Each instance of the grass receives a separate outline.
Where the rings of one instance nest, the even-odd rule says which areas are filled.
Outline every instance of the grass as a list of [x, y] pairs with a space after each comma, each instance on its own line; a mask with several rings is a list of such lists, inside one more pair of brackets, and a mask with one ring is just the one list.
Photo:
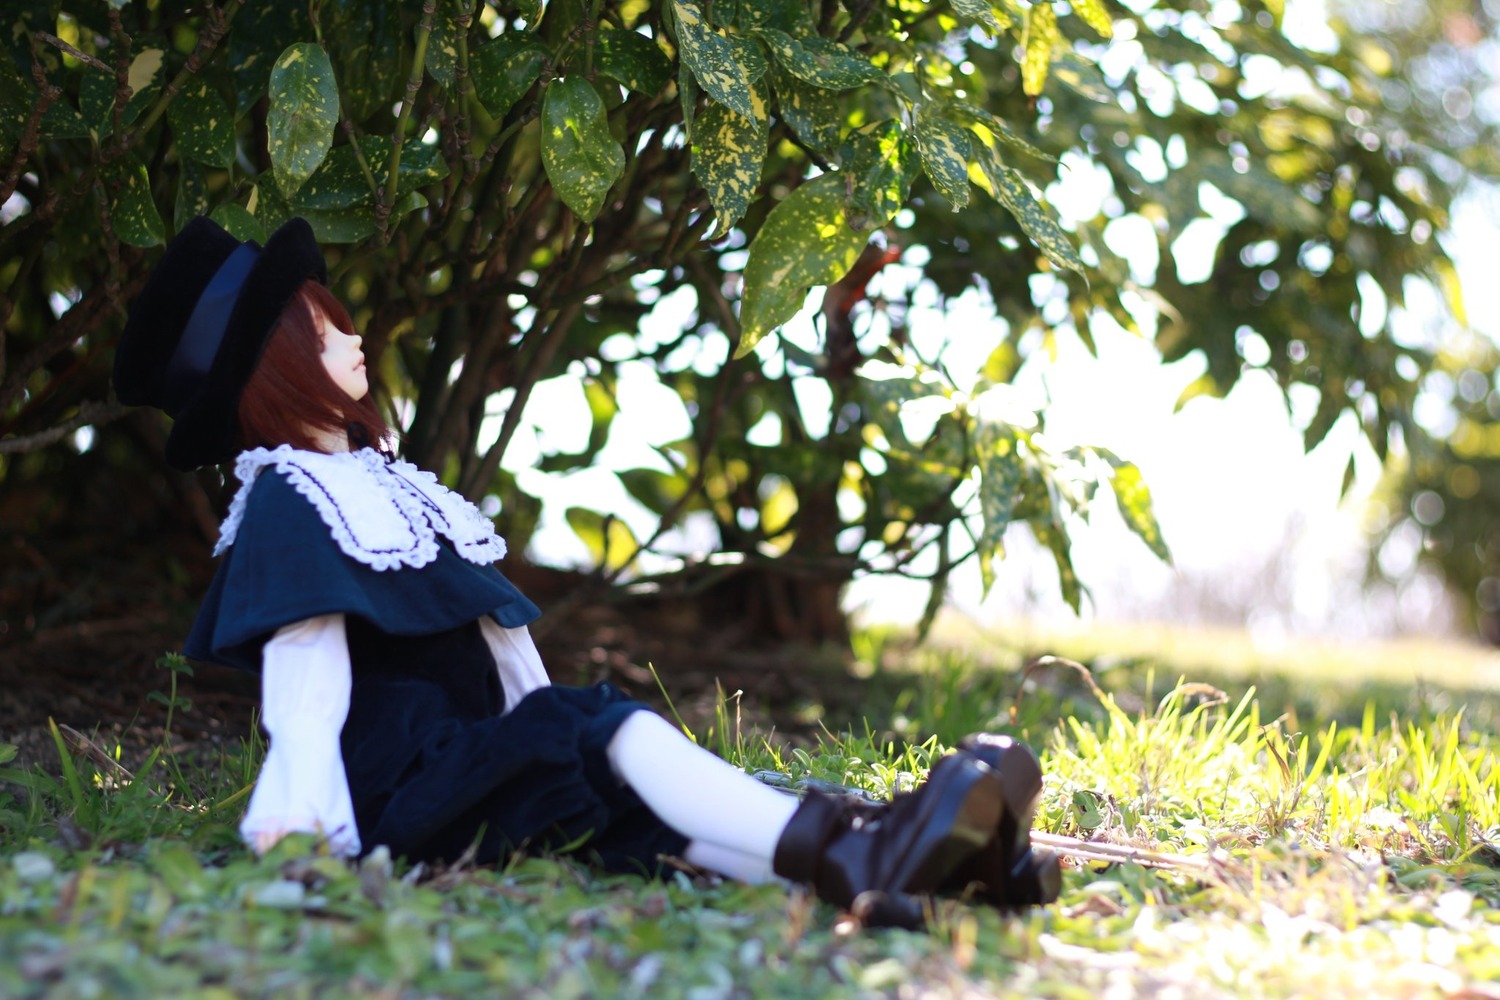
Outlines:
[[1016, 653], [987, 642], [988, 658], [945, 649], [906, 651], [891, 635], [861, 635], [869, 721], [801, 746], [741, 730], [732, 695], [695, 738], [748, 770], [792, 784], [812, 778], [884, 793], [914, 784], [946, 746], [975, 728], [1012, 732], [1041, 750], [1047, 781], [1037, 835], [1135, 847], [1176, 859], [1167, 867], [1081, 862], [1068, 866], [1059, 903], [1014, 916], [953, 900], [939, 903], [929, 934], [860, 931], [802, 893], [675, 877], [659, 882], [605, 876], [565, 859], [524, 857], [501, 869], [410, 869], [376, 853], [354, 866], [325, 856], [312, 838], [291, 838], [260, 859], [239, 846], [233, 826], [262, 751], [254, 745], [198, 765], [159, 752], [129, 772], [58, 742], [60, 766], [48, 769], [0, 759], [0, 995], [9, 997], [322, 996], [388, 998], [484, 995], [563, 997], [908, 996], [1493, 997], [1500, 974], [1500, 786], [1492, 700], [1432, 683], [1421, 701], [1394, 685], [1364, 687], [1264, 673], [1276, 693], [1260, 692], [1220, 665], [1136, 656], [1086, 674], [1055, 661], [1022, 675]]

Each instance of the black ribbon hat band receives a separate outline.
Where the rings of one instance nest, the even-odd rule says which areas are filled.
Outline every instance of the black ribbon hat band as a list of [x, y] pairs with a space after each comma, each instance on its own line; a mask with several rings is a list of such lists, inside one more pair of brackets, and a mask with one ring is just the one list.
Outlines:
[[218, 269], [198, 300], [168, 363], [161, 386], [163, 409], [173, 415], [179, 412], [202, 386], [223, 341], [232, 311], [251, 269], [261, 255], [259, 249], [250, 242], [239, 246]]

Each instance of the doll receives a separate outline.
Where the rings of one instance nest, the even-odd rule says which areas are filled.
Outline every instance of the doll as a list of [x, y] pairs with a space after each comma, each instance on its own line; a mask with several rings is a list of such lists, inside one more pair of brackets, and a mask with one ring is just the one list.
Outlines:
[[165, 457], [180, 470], [233, 460], [238, 485], [214, 553], [222, 559], [185, 645], [187, 656], [259, 673], [269, 748], [240, 830], [250, 847], [262, 852], [290, 831], [316, 831], [339, 855], [356, 856], [379, 843], [410, 859], [453, 859], [472, 848], [481, 864], [523, 849], [578, 850], [608, 870], [656, 873], [668, 857], [744, 881], [793, 880], [873, 924], [919, 925], [924, 896], [976, 886], [984, 898], [1001, 906], [1050, 901], [1056, 895], [1057, 859], [1029, 848], [1028, 831], [1042, 781], [1031, 751], [1000, 738], [981, 738], [939, 761], [919, 789], [880, 806], [811, 793], [800, 801], [759, 782], [692, 743], [665, 720], [607, 683], [583, 689], [551, 685], [526, 627], [540, 611], [494, 567], [506, 545], [476, 507], [389, 451], [390, 432], [370, 399], [360, 338], [342, 305], [327, 289], [324, 260], [306, 221], [291, 219], [261, 245], [236, 239], [210, 220], [199, 217], [173, 238], [133, 307], [117, 348], [114, 383], [122, 403], [157, 406], [174, 418]]

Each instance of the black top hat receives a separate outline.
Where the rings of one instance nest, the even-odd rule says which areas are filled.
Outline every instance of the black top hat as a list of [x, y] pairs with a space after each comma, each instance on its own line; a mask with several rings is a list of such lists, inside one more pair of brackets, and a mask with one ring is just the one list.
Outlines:
[[308, 222], [293, 217], [268, 238], [263, 248], [252, 241], [242, 243], [206, 216], [191, 220], [169, 244], [145, 287], [135, 301], [115, 353], [114, 382], [119, 400], [129, 405], [152, 405], [168, 413], [174, 421], [165, 450], [168, 463], [184, 471], [232, 457], [239, 399], [283, 310], [308, 277], [326, 284], [326, 265]]

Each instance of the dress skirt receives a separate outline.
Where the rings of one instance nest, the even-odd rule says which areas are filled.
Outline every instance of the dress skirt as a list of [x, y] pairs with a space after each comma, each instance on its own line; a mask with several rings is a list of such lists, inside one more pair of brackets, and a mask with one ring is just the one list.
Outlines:
[[507, 712], [496, 671], [476, 624], [429, 636], [392, 636], [358, 619], [349, 619], [348, 631], [355, 672], [350, 712], [342, 734], [342, 749], [361, 842], [368, 847], [386, 844], [394, 856], [417, 860], [455, 860], [474, 845], [478, 863], [499, 861], [514, 851], [576, 851], [609, 871], [660, 874], [663, 856], [681, 857], [688, 839], [665, 825], [612, 771], [605, 751], [616, 730], [632, 712], [648, 709], [606, 683], [587, 688], [552, 686], [534, 690]]

